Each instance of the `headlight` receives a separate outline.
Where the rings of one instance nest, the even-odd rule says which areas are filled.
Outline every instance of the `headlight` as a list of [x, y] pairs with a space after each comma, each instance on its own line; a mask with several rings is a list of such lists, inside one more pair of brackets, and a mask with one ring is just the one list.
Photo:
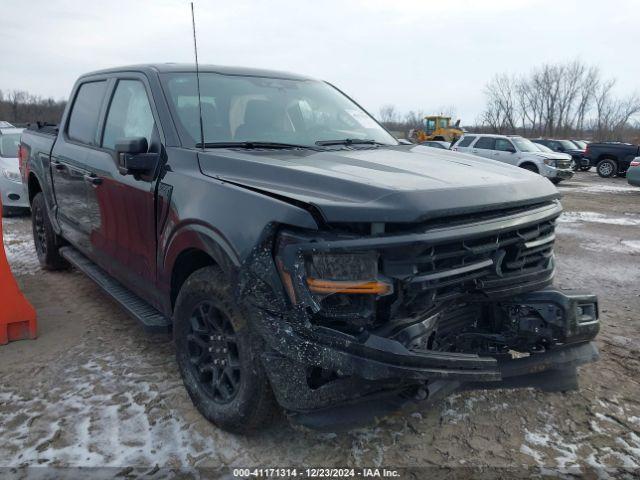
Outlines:
[[21, 183], [21, 177], [19, 172], [15, 172], [7, 169], [2, 169], [2, 173], [4, 177], [14, 182]]
[[557, 165], [557, 160], [553, 159], [543, 159], [544, 163], [549, 166], [556, 167]]
[[325, 253], [308, 255], [305, 260], [306, 281], [310, 291], [315, 294], [326, 295], [335, 293], [368, 294], [387, 295], [392, 289], [389, 283], [378, 281], [377, 277], [378, 269], [378, 253], [371, 252], [369, 253], [339, 254]]
[[293, 234], [283, 233], [279, 238], [275, 261], [282, 281], [288, 296], [294, 305], [302, 303], [317, 311], [320, 307], [318, 302], [324, 297], [334, 294], [386, 295], [393, 292], [393, 284], [378, 275], [378, 263], [379, 253], [373, 252], [335, 253], [314, 248], [319, 242], [301, 238]]

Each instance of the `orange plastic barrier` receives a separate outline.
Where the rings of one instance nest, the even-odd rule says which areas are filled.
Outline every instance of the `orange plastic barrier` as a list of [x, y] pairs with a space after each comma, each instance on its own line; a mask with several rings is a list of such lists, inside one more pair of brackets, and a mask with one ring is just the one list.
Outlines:
[[[12, 341], [27, 339], [35, 339], [37, 335], [36, 311], [19, 290], [18, 286], [11, 272], [5, 252], [4, 248], [2, 232], [2, 222], [0, 218], [0, 346]], [[2, 205], [0, 200], [0, 212]]]

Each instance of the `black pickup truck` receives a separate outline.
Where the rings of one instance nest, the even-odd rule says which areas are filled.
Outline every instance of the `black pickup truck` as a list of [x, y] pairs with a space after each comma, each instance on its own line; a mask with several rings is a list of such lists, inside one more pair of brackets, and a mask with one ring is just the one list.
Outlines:
[[592, 340], [599, 330], [597, 298], [593, 295], [552, 289], [554, 228], [561, 209], [556, 188], [545, 178], [512, 166], [454, 152], [401, 145], [362, 108], [330, 84], [302, 76], [273, 71], [205, 66], [200, 69], [199, 89], [193, 65], [148, 65], [119, 68], [86, 74], [77, 81], [58, 131], [34, 128], [23, 133], [21, 149], [33, 213], [33, 230], [38, 257], [44, 269], [64, 268], [71, 264], [89, 276], [149, 330], [173, 332], [178, 363], [187, 391], [204, 416], [225, 429], [246, 432], [265, 424], [278, 404], [295, 421], [314, 428], [337, 428], [365, 422], [415, 401], [432, 400], [461, 387], [524, 386], [576, 388], [576, 366], [598, 359]]
[[611, 142], [603, 142], [601, 143], [589, 143], [586, 149], [585, 155], [589, 160], [591, 166], [595, 166], [598, 174], [604, 178], [612, 177], [625, 174], [630, 164], [636, 157], [640, 156], [640, 147], [629, 143]]

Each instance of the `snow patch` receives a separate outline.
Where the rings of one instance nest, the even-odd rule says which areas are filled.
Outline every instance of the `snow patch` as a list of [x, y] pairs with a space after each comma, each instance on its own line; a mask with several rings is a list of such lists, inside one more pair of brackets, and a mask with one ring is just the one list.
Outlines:
[[560, 223], [575, 223], [582, 222], [597, 223], [615, 225], [636, 226], [640, 225], [640, 216], [632, 214], [627, 214], [622, 217], [616, 217], [610, 216], [597, 212], [591, 212], [586, 211], [582, 212], [565, 212], [556, 220]]
[[156, 407], [163, 400], [159, 392], [170, 385], [150, 384], [143, 375], [134, 374], [127, 365], [141, 360], [132, 358], [123, 360], [107, 355], [69, 369], [66, 383], [51, 391], [33, 392], [32, 399], [10, 391], [7, 385], [0, 385], [0, 424], [12, 427], [0, 429], [0, 467], [47, 464], [68, 466], [97, 467], [119, 467], [131, 465], [156, 465], [186, 467], [196, 466], [201, 459], [216, 457], [222, 462], [238, 455], [238, 442], [226, 435], [222, 448], [215, 440], [215, 436], [204, 436], [174, 412], [161, 414]]

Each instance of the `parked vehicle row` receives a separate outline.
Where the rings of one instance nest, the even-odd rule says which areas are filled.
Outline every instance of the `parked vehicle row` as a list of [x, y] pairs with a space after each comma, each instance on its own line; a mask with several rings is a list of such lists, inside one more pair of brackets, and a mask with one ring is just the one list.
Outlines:
[[554, 183], [558, 183], [563, 180], [572, 178], [573, 174], [571, 167], [571, 156], [550, 151], [545, 151], [529, 140], [519, 136], [512, 136], [481, 134], [466, 134], [451, 148], [455, 151], [472, 154], [514, 165], [539, 174], [549, 179]]
[[562, 153], [570, 155], [572, 162], [572, 168], [575, 170], [588, 171], [591, 167], [588, 160], [585, 157], [585, 147], [583, 147], [574, 140], [561, 140], [553, 139], [537, 138], [532, 140], [532, 142], [545, 146], [555, 152]]

